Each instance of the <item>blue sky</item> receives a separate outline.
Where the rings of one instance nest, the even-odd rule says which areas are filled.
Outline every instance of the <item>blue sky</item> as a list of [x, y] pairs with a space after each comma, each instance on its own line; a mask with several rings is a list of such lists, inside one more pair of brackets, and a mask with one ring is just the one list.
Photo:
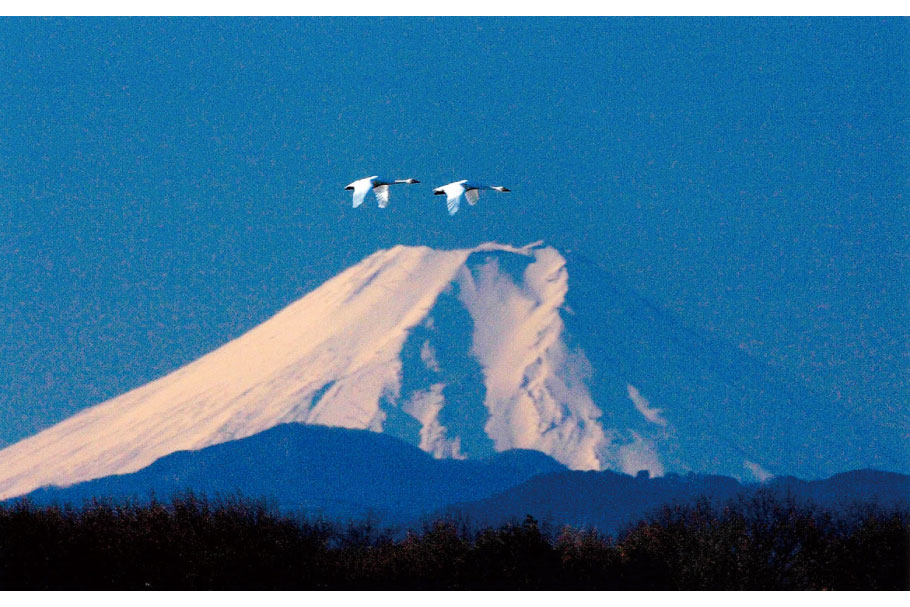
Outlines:
[[[908, 332], [908, 21], [894, 19], [129, 19], [0, 19], [0, 385], [0, 445], [15, 441], [84, 408], [162, 375], [233, 338], [368, 253], [399, 243], [451, 248], [492, 240], [522, 244], [540, 239], [596, 260], [633, 288], [689, 325], [707, 331], [796, 378], [838, 407], [866, 415], [892, 449], [909, 435]], [[489, 194], [451, 219], [429, 189], [463, 177], [509, 186], [511, 195]], [[376, 173], [424, 182], [394, 190], [389, 209], [351, 208], [346, 183]]]

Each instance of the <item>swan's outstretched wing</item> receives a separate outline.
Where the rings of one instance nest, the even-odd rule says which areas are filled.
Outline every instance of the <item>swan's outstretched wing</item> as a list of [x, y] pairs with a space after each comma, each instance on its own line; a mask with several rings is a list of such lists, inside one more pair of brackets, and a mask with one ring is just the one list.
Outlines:
[[449, 214], [453, 215], [458, 211], [460, 203], [460, 197], [466, 192], [462, 182], [455, 182], [442, 188], [447, 197], [447, 205]]
[[467, 201], [471, 205], [475, 205], [479, 198], [480, 193], [478, 189], [469, 189], [465, 191], [465, 197]]
[[356, 208], [362, 204], [367, 193], [370, 189], [372, 183], [367, 179], [354, 182], [353, 199], [353, 207]]
[[447, 205], [448, 211], [450, 215], [454, 215], [458, 211], [460, 203], [460, 199], [461, 193], [457, 193], [447, 192]]
[[378, 185], [373, 188], [373, 192], [374, 192], [377, 199], [379, 208], [384, 208], [388, 205], [389, 201], [389, 186], [384, 184], [382, 185]]

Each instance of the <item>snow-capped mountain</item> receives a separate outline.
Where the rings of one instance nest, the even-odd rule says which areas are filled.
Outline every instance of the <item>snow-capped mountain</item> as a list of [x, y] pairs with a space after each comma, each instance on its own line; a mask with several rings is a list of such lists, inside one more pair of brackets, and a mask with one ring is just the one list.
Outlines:
[[612, 465], [614, 456], [583, 378], [588, 364], [582, 352], [566, 346], [560, 312], [569, 285], [564, 259], [553, 247], [484, 245], [471, 249], [445, 251], [399, 246], [373, 254], [230, 343], [156, 381], [88, 409], [0, 452], [0, 497], [8, 498], [48, 484], [61, 485], [139, 470], [165, 455], [250, 436], [282, 423], [297, 422], [387, 432], [415, 444], [437, 457], [478, 457], [514, 448], [540, 450], [574, 469], [599, 469]]
[[[625, 289], [612, 276], [577, 256], [536, 244], [520, 247], [489, 243], [473, 248], [443, 251], [402, 245], [374, 253], [231, 342], [164, 377], [95, 406], [0, 451], [0, 499], [17, 496], [47, 485], [62, 485], [137, 471], [166, 455], [245, 438], [290, 421], [387, 433], [439, 458], [478, 459], [511, 449], [539, 450], [574, 470], [650, 471], [653, 477], [668, 471], [725, 474], [752, 481], [783, 473], [815, 478], [845, 470], [859, 453], [869, 468], [900, 469], [903, 454], [881, 451], [861, 420], [846, 411], [834, 411], [802, 387], [736, 350], [677, 323], [670, 315]], [[819, 432], [833, 415], [841, 417], [834, 431]]]

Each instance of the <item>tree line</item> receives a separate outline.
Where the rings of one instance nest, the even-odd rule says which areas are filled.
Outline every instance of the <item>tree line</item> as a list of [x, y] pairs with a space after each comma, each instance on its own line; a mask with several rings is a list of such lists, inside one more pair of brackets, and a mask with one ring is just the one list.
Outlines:
[[340, 523], [310, 517], [283, 515], [265, 501], [231, 497], [213, 499], [186, 493], [165, 501], [90, 501], [78, 507], [67, 505], [38, 506], [25, 500], [0, 505], [0, 589], [148, 589], [153, 590], [266, 589], [547, 589], [634, 590], [659, 589], [910, 589], [910, 509], [859, 504], [834, 510], [761, 492], [717, 506], [706, 499], [694, 503], [666, 506], [613, 536], [596, 530], [557, 526], [530, 518], [497, 527], [476, 527], [456, 517], [427, 521], [418, 529], [385, 528], [369, 517], [355, 522]]

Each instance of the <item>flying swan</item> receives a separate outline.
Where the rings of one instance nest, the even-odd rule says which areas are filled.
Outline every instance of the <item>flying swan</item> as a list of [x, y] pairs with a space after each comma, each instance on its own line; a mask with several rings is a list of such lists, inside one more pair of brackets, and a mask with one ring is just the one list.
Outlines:
[[372, 188], [380, 208], [385, 208], [389, 202], [389, 186], [396, 184], [412, 184], [421, 183], [416, 179], [392, 180], [381, 178], [375, 175], [352, 182], [343, 189], [348, 190], [353, 190], [353, 207], [356, 208], [362, 204], [367, 193]]
[[440, 195], [445, 194], [447, 197], [447, 207], [450, 215], [454, 215], [458, 210], [462, 193], [470, 205], [476, 204], [480, 194], [480, 190], [495, 190], [501, 192], [510, 192], [511, 190], [502, 186], [491, 186], [479, 184], [466, 180], [462, 180], [433, 189], [434, 195]]

